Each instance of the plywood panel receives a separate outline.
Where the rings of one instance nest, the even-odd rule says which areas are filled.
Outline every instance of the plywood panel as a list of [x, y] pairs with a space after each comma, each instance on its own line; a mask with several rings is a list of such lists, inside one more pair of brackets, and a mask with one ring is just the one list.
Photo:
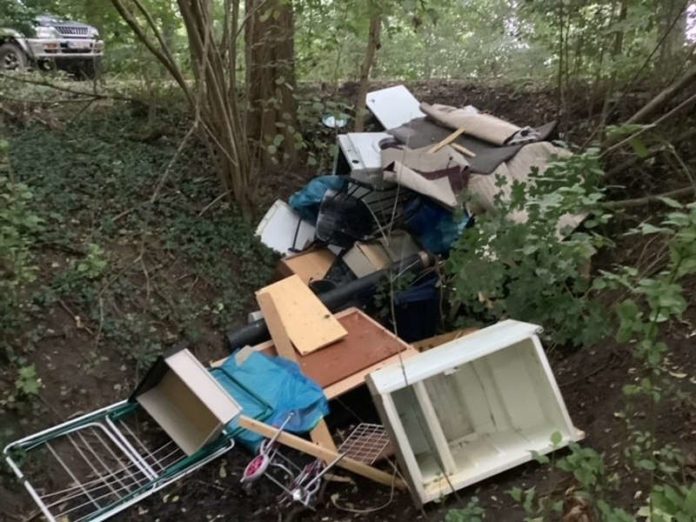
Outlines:
[[313, 280], [323, 279], [335, 261], [336, 255], [326, 248], [306, 252], [294, 256], [285, 258], [280, 260], [278, 266], [278, 272], [283, 277], [287, 277], [293, 275], [297, 275], [305, 284], [309, 284]]
[[[299, 355], [296, 360], [301, 367], [304, 374], [324, 388], [346, 378], [410, 348], [408, 344], [392, 334], [361, 311], [354, 308], [337, 316], [338, 321], [347, 332], [347, 336], [343, 339], [324, 348], [305, 355]], [[264, 352], [270, 355], [276, 355], [275, 346], [268, 346]]]
[[408, 358], [418, 355], [419, 352], [410, 347], [396, 355], [394, 355], [375, 364], [367, 367], [354, 374], [324, 388], [325, 395], [330, 400], [340, 396], [347, 392], [360, 386], [366, 383], [366, 377], [371, 373], [392, 364], [399, 364]]
[[228, 423], [241, 412], [241, 408], [227, 392], [208, 372], [189, 350], [181, 350], [166, 359], [166, 363], [171, 369], [188, 388], [193, 391], [206, 408], [224, 425]]
[[308, 354], [347, 336], [347, 331], [303, 282], [298, 276], [294, 275], [259, 290], [256, 295], [266, 293], [271, 296], [286, 332], [296, 349], [302, 354]]
[[[291, 344], [290, 340], [282, 326], [273, 300], [270, 294], [265, 293], [257, 294], [257, 299], [266, 319], [267, 325], [273, 341], [281, 356], [294, 362], [297, 362], [297, 355]], [[336, 447], [324, 420], [322, 418], [310, 433], [312, 441], [324, 447], [335, 451]]]

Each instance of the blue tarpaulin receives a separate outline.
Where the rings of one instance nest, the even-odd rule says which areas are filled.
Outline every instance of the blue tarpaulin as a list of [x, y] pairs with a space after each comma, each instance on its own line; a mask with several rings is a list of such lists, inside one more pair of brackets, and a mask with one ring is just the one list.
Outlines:
[[[320, 386], [302, 374], [300, 368], [296, 363], [277, 357], [269, 357], [261, 353], [253, 352], [240, 366], [233, 355], [220, 367], [212, 370], [212, 374], [234, 399], [242, 406], [244, 415], [255, 418], [261, 418], [268, 424], [278, 427], [286, 420], [289, 414], [294, 414], [283, 430], [299, 433], [309, 432], [328, 412], [328, 402]], [[255, 451], [263, 437], [244, 429], [234, 439]]]
[[315, 223], [318, 215], [320, 204], [325, 194], [328, 190], [339, 191], [345, 187], [348, 181], [345, 176], [329, 175], [317, 176], [301, 189], [293, 194], [289, 200], [290, 206], [299, 213], [301, 217]]
[[405, 209], [406, 224], [409, 229], [426, 249], [435, 254], [447, 254], [461, 234], [470, 224], [470, 218], [466, 213], [459, 215], [454, 215], [448, 210], [426, 198], [417, 197], [406, 204]]

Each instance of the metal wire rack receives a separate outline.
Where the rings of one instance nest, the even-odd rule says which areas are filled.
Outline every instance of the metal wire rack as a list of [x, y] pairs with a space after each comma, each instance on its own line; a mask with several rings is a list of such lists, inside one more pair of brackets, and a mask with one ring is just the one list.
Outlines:
[[386, 456], [387, 449], [390, 443], [389, 437], [384, 427], [378, 424], [365, 423], [361, 423], [353, 430], [339, 448], [339, 452], [355, 460], [371, 465], [382, 456]]
[[234, 447], [233, 438], [223, 435], [218, 441], [188, 457], [167, 435], [139, 411], [140, 407], [136, 404], [123, 401], [14, 442], [4, 449], [5, 459], [49, 521], [78, 522], [104, 520], [188, 474]]

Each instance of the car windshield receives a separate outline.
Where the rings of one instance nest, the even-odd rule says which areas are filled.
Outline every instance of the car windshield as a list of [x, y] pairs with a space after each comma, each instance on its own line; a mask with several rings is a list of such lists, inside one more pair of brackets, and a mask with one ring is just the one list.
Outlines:
[[45, 14], [40, 16], [36, 17], [34, 21], [37, 26], [49, 26], [53, 24], [63, 22], [64, 20], [54, 15]]

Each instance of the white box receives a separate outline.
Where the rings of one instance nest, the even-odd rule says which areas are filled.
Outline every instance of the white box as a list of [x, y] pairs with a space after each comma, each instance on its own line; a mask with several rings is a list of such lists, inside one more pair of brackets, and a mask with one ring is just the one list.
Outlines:
[[[584, 437], [584, 433], [574, 428], [538, 336], [541, 328], [536, 325], [512, 320], [507, 320], [460, 339], [455, 340], [413, 357], [370, 374], [367, 381], [381, 418], [397, 448], [397, 456], [418, 504], [429, 502], [531, 460], [533, 451], [544, 454]], [[556, 447], [550, 442], [553, 432], [560, 432], [561, 441]]]
[[191, 456], [207, 444], [217, 438], [225, 427], [241, 413], [242, 408], [187, 349], [181, 349], [158, 359], [133, 394], [132, 399], [138, 402], [187, 455]]
[[381, 186], [382, 182], [381, 149], [380, 144], [386, 140], [390, 141], [394, 141], [393, 136], [383, 132], [375, 133], [352, 133], [342, 134], [337, 137], [339, 147], [345, 158], [346, 162], [350, 168], [350, 176], [355, 179], [362, 182], [369, 183], [375, 186]]

